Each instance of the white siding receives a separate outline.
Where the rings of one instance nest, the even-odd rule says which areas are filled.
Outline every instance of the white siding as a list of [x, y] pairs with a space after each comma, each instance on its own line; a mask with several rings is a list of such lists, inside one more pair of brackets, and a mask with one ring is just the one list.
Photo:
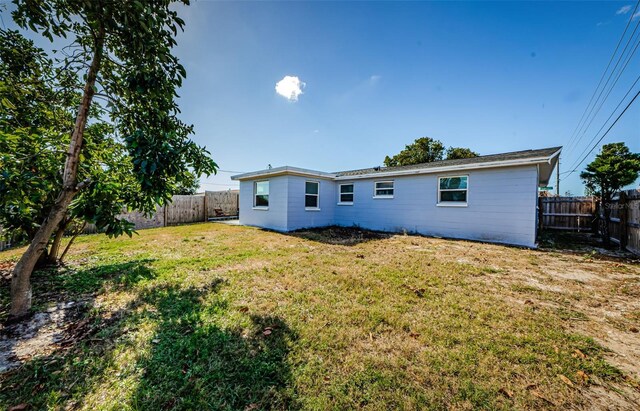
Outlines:
[[437, 207], [437, 185], [439, 176], [453, 175], [457, 173], [394, 177], [394, 199], [373, 199], [374, 182], [382, 179], [354, 180], [354, 204], [350, 206], [336, 206], [335, 224], [345, 226], [355, 225], [368, 229], [398, 232], [404, 231], [437, 236], [507, 243], [535, 247], [536, 205], [537, 170], [535, 166], [501, 168], [471, 171], [464, 174], [469, 176], [468, 207]]
[[[331, 225], [335, 224], [334, 219], [334, 210], [336, 202], [336, 193], [335, 184], [332, 180], [308, 178], [296, 176], [289, 176], [288, 223], [288, 230], [295, 230], [303, 228], [319, 227]], [[310, 181], [319, 182], [319, 210], [305, 210], [305, 185], [306, 181]]]
[[[287, 220], [288, 176], [280, 176], [264, 179], [245, 181], [240, 181], [239, 210], [239, 222], [244, 225], [255, 226], [266, 228], [279, 231], [287, 231]], [[254, 201], [254, 181], [269, 181], [269, 206], [267, 210], [256, 209], [253, 207]]]
[[[537, 192], [537, 166], [516, 167], [475, 170], [463, 173], [468, 176], [468, 207], [437, 207], [437, 185], [439, 176], [460, 175], [460, 173], [432, 174], [375, 179], [361, 179], [350, 181], [336, 181], [295, 176], [282, 176], [270, 178], [269, 211], [253, 210], [253, 181], [242, 181], [240, 185], [240, 223], [282, 231], [288, 231], [304, 228], [332, 225], [353, 226], [382, 231], [400, 232], [404, 231], [428, 235], [505, 243], [535, 247]], [[320, 181], [320, 211], [304, 210], [305, 181]], [[394, 180], [394, 199], [373, 199], [374, 181]], [[339, 183], [354, 183], [354, 205], [337, 205]]]

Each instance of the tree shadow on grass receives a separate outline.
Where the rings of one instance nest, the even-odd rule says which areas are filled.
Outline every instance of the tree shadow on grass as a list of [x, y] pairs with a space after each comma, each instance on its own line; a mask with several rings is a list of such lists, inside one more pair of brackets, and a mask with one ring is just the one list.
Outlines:
[[145, 302], [155, 307], [158, 325], [154, 335], [151, 353], [139, 361], [139, 365], [145, 370], [130, 401], [147, 409], [290, 409], [294, 406], [289, 388], [290, 372], [287, 360], [290, 342], [296, 337], [281, 318], [269, 316], [249, 315], [244, 327], [237, 325], [221, 327], [229, 310], [226, 300], [212, 296], [224, 282], [219, 279], [205, 287], [180, 290], [170, 287], [156, 288], [142, 298]]
[[[50, 266], [34, 271], [31, 278], [33, 297], [33, 306], [32, 311], [36, 313], [42, 311], [49, 305], [58, 305], [79, 298], [83, 300], [90, 299], [108, 284], [115, 287], [126, 289], [141, 281], [154, 278], [155, 274], [148, 266], [154, 259], [140, 259], [126, 262], [94, 266], [78, 270], [73, 267], [65, 266]], [[7, 320], [10, 304], [10, 279], [0, 282], [0, 324]]]
[[[107, 282], [120, 287], [130, 287], [141, 281], [155, 277], [155, 273], [145, 265], [153, 260], [137, 260], [124, 263], [97, 266], [81, 270], [74, 270], [63, 267], [50, 267], [34, 272], [32, 279], [34, 306], [32, 315], [16, 323], [0, 325], [0, 373], [20, 366], [31, 359], [56, 350], [67, 341], [75, 337], [78, 331], [84, 332], [87, 330], [78, 330], [78, 323], [86, 324], [87, 311], [92, 307], [95, 295]], [[9, 305], [9, 284], [2, 288], [5, 309], [0, 315], [0, 319], [5, 320]]]
[[353, 246], [362, 243], [389, 238], [394, 234], [390, 233], [368, 230], [357, 227], [328, 226], [324, 227], [297, 230], [286, 234], [295, 237], [332, 245], [340, 245]]
[[49, 408], [91, 408], [108, 406], [115, 409], [130, 408], [154, 410], [163, 409], [297, 409], [290, 382], [291, 374], [287, 359], [291, 342], [296, 336], [280, 318], [253, 315], [230, 308], [225, 298], [217, 292], [225, 281], [217, 279], [199, 288], [184, 288], [164, 285], [148, 288], [123, 309], [90, 319], [88, 323], [93, 332], [85, 332], [73, 347], [29, 362], [19, 369], [0, 378], [0, 408], [26, 403], [34, 409]]

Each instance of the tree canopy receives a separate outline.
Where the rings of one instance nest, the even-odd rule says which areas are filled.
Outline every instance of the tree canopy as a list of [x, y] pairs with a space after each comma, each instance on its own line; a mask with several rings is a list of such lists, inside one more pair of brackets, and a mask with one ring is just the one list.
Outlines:
[[608, 200], [612, 197], [614, 193], [626, 186], [635, 182], [639, 175], [640, 171], [640, 153], [632, 153], [624, 143], [616, 143], [606, 144], [602, 147], [601, 151], [580, 175], [588, 190], [596, 195]]
[[446, 153], [446, 159], [458, 159], [476, 157], [479, 155], [468, 148], [452, 147], [446, 149], [444, 145], [441, 141], [428, 137], [422, 137], [417, 139], [412, 143], [408, 145], [399, 153], [391, 157], [386, 156], [384, 160], [384, 165], [388, 167], [410, 165], [433, 162], [443, 160]]
[[468, 148], [456, 147], [450, 147], [447, 151], [446, 159], [449, 160], [458, 159], [462, 159], [478, 157], [480, 155]]
[[[14, 238], [32, 240], [54, 203], [57, 193], [62, 189], [61, 167], [70, 138], [69, 132], [73, 129], [73, 117], [71, 113], [79, 101], [79, 96], [60, 83], [60, 78], [71, 80], [67, 73], [56, 69], [52, 61], [46, 57], [43, 51], [16, 31], [0, 30], [0, 103], [3, 109], [0, 114], [0, 190], [3, 194], [0, 198], [0, 225], [13, 234]], [[132, 173], [131, 162], [124, 146], [114, 138], [112, 125], [98, 118], [99, 111], [94, 110], [92, 123], [87, 127], [81, 154], [83, 158], [78, 169], [78, 179], [89, 181], [84, 190], [80, 191], [69, 208], [65, 221], [75, 219], [94, 224], [109, 235], [132, 234], [133, 224], [115, 217], [136, 198], [139, 187]]]
[[[214, 173], [217, 168], [208, 151], [189, 139], [194, 127], [180, 121], [176, 96], [187, 72], [172, 53], [177, 33], [185, 26], [169, 0], [148, 1], [14, 0], [13, 19], [20, 28], [32, 30], [51, 40], [55, 37], [68, 39], [69, 44], [51, 58], [12, 32], [5, 35], [17, 47], [3, 47], [3, 63], [8, 72], [2, 86], [3, 143], [11, 154], [3, 159], [1, 174], [5, 187], [20, 178], [19, 169], [34, 181], [46, 176], [40, 184], [41, 193], [28, 192], [26, 179], [20, 182], [25, 189], [14, 191], [15, 199], [29, 197], [32, 205], [41, 197], [46, 200], [41, 210], [23, 208], [36, 229], [30, 245], [14, 268], [12, 277], [10, 317], [24, 317], [31, 305], [30, 275], [38, 259], [69, 216], [78, 213], [117, 235], [131, 229], [125, 222], [112, 218], [125, 206], [149, 212], [169, 200], [181, 183], [197, 175]], [[36, 139], [38, 147], [35, 152], [27, 145]], [[8, 164], [12, 161], [19, 162], [13, 170]], [[26, 57], [22, 55], [21, 49], [30, 49]]]
[[610, 244], [609, 225], [611, 210], [610, 205], [613, 195], [624, 187], [634, 183], [640, 174], [640, 153], [632, 153], [623, 142], [606, 144], [602, 147], [601, 151], [580, 175], [581, 179], [585, 182], [587, 192], [600, 197], [603, 209], [604, 221], [602, 228], [603, 240], [606, 245]]

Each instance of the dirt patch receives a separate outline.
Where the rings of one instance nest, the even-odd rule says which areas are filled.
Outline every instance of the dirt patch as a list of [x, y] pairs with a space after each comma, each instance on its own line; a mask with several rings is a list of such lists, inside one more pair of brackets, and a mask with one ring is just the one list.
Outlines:
[[70, 343], [79, 333], [80, 329], [83, 324], [79, 324], [89, 305], [87, 300], [58, 303], [45, 311], [34, 314], [31, 318], [25, 321], [7, 326], [0, 326], [0, 374], [18, 367], [24, 362], [32, 358], [48, 354]]
[[346, 227], [332, 226], [330, 227], [322, 228], [304, 229], [293, 232], [292, 235], [298, 237], [327, 244], [338, 245], [354, 245], [369, 241], [390, 238], [392, 234], [361, 229], [356, 227]]

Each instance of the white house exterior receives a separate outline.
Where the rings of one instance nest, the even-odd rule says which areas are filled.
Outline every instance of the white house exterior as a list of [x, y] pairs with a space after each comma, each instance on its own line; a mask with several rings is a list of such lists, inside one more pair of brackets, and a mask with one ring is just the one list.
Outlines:
[[334, 225], [353, 226], [380, 231], [417, 233], [426, 235], [504, 243], [532, 247], [536, 247], [537, 207], [538, 187], [547, 185], [561, 151], [560, 147], [475, 157], [470, 159], [450, 160], [400, 167], [384, 167], [329, 173], [292, 167], [280, 167], [232, 176], [240, 182], [239, 216], [241, 224], [260, 227], [285, 232], [299, 229]]

